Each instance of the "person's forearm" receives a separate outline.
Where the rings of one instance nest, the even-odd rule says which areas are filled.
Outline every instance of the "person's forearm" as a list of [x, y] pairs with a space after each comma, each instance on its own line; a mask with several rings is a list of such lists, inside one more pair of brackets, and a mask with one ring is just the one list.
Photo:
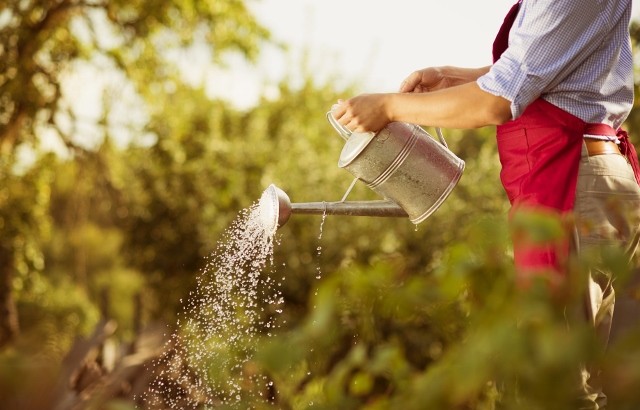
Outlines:
[[392, 121], [400, 121], [429, 126], [448, 128], [477, 128], [485, 126], [501, 124], [511, 119], [510, 101], [481, 90], [475, 81], [470, 81], [458, 86], [432, 92], [422, 93], [398, 93], [389, 95], [386, 108], [388, 117]]

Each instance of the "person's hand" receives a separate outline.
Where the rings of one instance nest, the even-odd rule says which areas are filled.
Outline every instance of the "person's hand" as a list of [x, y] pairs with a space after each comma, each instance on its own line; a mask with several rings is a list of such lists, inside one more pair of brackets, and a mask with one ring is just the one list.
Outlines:
[[444, 66], [440, 67], [431, 67], [416, 71], [409, 75], [403, 82], [400, 87], [400, 93], [421, 93], [439, 90], [468, 83], [476, 80], [490, 70], [490, 66], [475, 68], [464, 68], [452, 66]]
[[386, 105], [389, 94], [362, 94], [345, 101], [340, 100], [332, 108], [331, 113], [337, 121], [352, 132], [377, 132], [389, 123], [390, 119], [388, 114]]
[[450, 87], [455, 85], [451, 78], [445, 73], [445, 69], [441, 67], [430, 67], [415, 71], [408, 76], [402, 83], [399, 91], [402, 93], [407, 93], [411, 92], [416, 93], [420, 93], [433, 91]]

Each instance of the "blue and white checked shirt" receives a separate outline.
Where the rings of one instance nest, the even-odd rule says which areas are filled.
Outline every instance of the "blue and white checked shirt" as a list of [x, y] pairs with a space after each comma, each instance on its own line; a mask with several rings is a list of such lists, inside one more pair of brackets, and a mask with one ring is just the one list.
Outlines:
[[617, 129], [627, 117], [633, 104], [633, 64], [629, 31], [631, 11], [631, 0], [523, 0], [509, 36], [509, 46], [487, 74], [476, 80], [481, 89], [511, 101], [512, 118], [518, 118], [529, 104], [540, 97], [589, 123], [605, 123]]

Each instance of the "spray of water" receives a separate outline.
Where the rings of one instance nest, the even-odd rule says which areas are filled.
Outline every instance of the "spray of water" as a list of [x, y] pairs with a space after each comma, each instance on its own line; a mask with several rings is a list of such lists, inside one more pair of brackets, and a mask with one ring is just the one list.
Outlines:
[[266, 400], [270, 399], [272, 383], [266, 375], [261, 375], [252, 361], [258, 337], [269, 337], [278, 325], [276, 319], [284, 303], [281, 291], [281, 283], [262, 273], [269, 268], [273, 269], [273, 252], [276, 242], [274, 228], [265, 223], [264, 204], [255, 204], [242, 212], [225, 232], [215, 251], [211, 254], [205, 269], [198, 275], [196, 288], [183, 305], [176, 330], [171, 336], [162, 357], [153, 364], [154, 380], [142, 400], [144, 409], [185, 409], [224, 405], [233, 407], [247, 399], [246, 394], [255, 394]]

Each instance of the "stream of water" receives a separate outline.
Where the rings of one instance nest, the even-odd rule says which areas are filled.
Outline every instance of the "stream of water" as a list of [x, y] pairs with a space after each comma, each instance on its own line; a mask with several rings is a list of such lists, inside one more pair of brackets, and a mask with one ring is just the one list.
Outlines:
[[242, 401], [248, 384], [268, 386], [271, 381], [252, 370], [252, 359], [258, 337], [269, 337], [278, 325], [276, 319], [283, 307], [281, 288], [284, 278], [274, 279], [276, 273], [273, 267], [273, 254], [275, 242], [275, 232], [265, 229], [259, 206], [255, 204], [241, 213], [225, 232], [217, 247], [210, 257], [206, 266], [197, 278], [197, 285], [186, 301], [182, 301], [183, 308], [180, 314], [177, 329], [170, 337], [163, 355], [149, 370], [155, 375], [150, 388], [142, 399], [145, 409], [168, 408], [174, 409], [199, 408], [203, 406], [233, 405]]

